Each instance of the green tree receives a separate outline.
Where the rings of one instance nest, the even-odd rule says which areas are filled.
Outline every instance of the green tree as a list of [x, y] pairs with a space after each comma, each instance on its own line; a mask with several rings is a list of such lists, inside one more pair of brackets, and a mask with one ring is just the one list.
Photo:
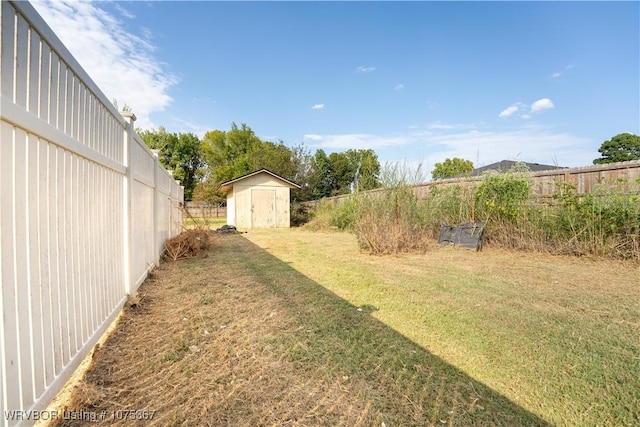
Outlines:
[[308, 187], [307, 193], [303, 193], [307, 198], [302, 200], [310, 200], [350, 193], [354, 191], [366, 191], [380, 186], [379, 178], [381, 167], [376, 154], [373, 150], [357, 150], [351, 149], [344, 152], [335, 152], [328, 155], [323, 149], [318, 149], [313, 156], [305, 154], [306, 161], [305, 172], [307, 179], [301, 182]]
[[238, 126], [233, 122], [229, 131], [214, 130], [206, 133], [203, 138], [201, 147], [203, 156], [208, 166], [208, 170], [205, 181], [198, 186], [196, 193], [196, 200], [216, 201], [222, 197], [216, 192], [220, 184], [263, 168], [294, 182], [297, 174], [296, 165], [296, 154], [281, 141], [277, 143], [261, 140], [250, 127], [245, 124]]
[[601, 153], [601, 157], [594, 160], [593, 164], [603, 164], [640, 159], [640, 136], [629, 133], [621, 133], [602, 143], [602, 144], [598, 151]]
[[313, 170], [312, 156], [309, 151], [304, 145], [304, 143], [300, 143], [291, 148], [291, 160], [295, 173], [292, 180], [294, 182], [302, 187], [291, 194], [292, 200], [297, 202], [304, 201], [313, 200], [312, 174]]
[[171, 161], [174, 171], [173, 176], [181, 182], [185, 189], [185, 200], [192, 200], [194, 189], [201, 180], [204, 174], [203, 168], [205, 164], [202, 158], [200, 149], [201, 143], [198, 137], [192, 133], [179, 133], [178, 140]]
[[293, 153], [291, 149], [285, 145], [283, 141], [276, 143], [265, 141], [261, 141], [252, 147], [248, 154], [249, 158], [249, 170], [247, 173], [264, 168], [285, 178], [291, 181], [295, 181], [296, 171], [296, 166], [293, 161]]
[[213, 130], [205, 133], [202, 142], [202, 152], [204, 159], [208, 166], [208, 171], [207, 180], [214, 184], [218, 185], [223, 182], [230, 180], [251, 172], [250, 154], [261, 141], [247, 125], [243, 124], [239, 127], [233, 122], [230, 131]]
[[334, 152], [329, 155], [329, 161], [331, 166], [332, 176], [332, 187], [331, 194], [332, 196], [344, 194], [349, 194], [352, 190], [352, 185], [355, 179], [355, 166], [351, 163], [349, 158], [345, 152]]
[[175, 179], [179, 180], [184, 189], [185, 200], [191, 200], [193, 196], [193, 191], [204, 175], [204, 163], [200, 149], [201, 144], [199, 138], [195, 135], [191, 133], [182, 133], [178, 134], [166, 132], [165, 128], [161, 127], [157, 130], [138, 130], [138, 133], [148, 147], [159, 151], [159, 159], [161, 163], [166, 169], [171, 170]]
[[380, 186], [379, 175], [380, 175], [381, 167], [376, 154], [373, 150], [369, 149], [363, 150], [356, 150], [350, 149], [344, 154], [349, 158], [349, 162], [354, 170], [353, 183], [355, 191], [364, 191], [373, 189]]
[[323, 149], [318, 149], [315, 153], [311, 160], [310, 175], [309, 184], [311, 188], [311, 199], [319, 199], [331, 196], [333, 187], [333, 169], [329, 158]]
[[432, 179], [436, 180], [456, 177], [461, 176], [468, 176], [474, 168], [472, 161], [462, 159], [457, 157], [455, 158], [447, 158], [443, 163], [436, 163], [432, 173]]
[[200, 202], [207, 202], [213, 204], [221, 203], [226, 201], [226, 197], [218, 191], [219, 185], [211, 179], [207, 179], [197, 184], [195, 188], [193, 194], [193, 201]]

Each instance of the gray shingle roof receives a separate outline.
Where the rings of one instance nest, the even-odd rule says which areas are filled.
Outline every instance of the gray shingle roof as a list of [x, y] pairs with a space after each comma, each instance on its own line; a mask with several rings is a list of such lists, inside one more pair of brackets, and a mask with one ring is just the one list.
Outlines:
[[508, 171], [515, 165], [518, 163], [523, 163], [533, 172], [550, 170], [557, 169], [563, 169], [565, 168], [560, 166], [546, 165], [535, 163], [521, 162], [506, 160], [501, 161], [475, 169], [471, 172], [471, 176], [481, 176], [485, 172], [490, 170], [494, 170], [500, 172]]

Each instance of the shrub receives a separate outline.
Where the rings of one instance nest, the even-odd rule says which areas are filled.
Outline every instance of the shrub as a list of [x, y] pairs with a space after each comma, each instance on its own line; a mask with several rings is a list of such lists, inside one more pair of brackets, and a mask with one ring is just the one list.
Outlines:
[[509, 220], [515, 220], [521, 215], [531, 192], [532, 182], [530, 175], [527, 173], [521, 173], [509, 171], [502, 173], [489, 172], [483, 176], [482, 182], [478, 188], [475, 196], [476, 200], [476, 211], [480, 215], [480, 219], [486, 222], [493, 217]]
[[533, 206], [531, 198], [532, 179], [530, 173], [525, 170], [517, 169], [501, 173], [491, 172], [485, 174], [475, 194], [475, 216], [477, 220], [485, 223], [485, 236], [488, 243], [510, 248], [529, 249], [535, 246], [536, 236], [535, 229], [531, 227], [530, 218]]
[[311, 216], [311, 211], [308, 205], [303, 204], [299, 202], [292, 202], [290, 209], [290, 221], [292, 226], [300, 226], [306, 224], [310, 220]]
[[640, 259], [640, 207], [639, 186], [635, 185], [625, 188], [626, 181], [611, 185], [601, 185], [595, 188], [592, 193], [585, 195], [576, 195], [574, 186], [565, 184], [559, 186], [553, 198], [554, 203], [545, 210], [544, 217], [540, 221], [545, 234], [545, 239], [552, 251], [579, 255], [590, 254], [619, 258]]
[[317, 202], [312, 208], [308, 209], [308, 220], [304, 228], [315, 230], [325, 228], [333, 228], [342, 231], [351, 231], [353, 224], [356, 204], [354, 200], [354, 196], [327, 199], [323, 199]]
[[355, 216], [355, 211], [357, 204], [356, 196], [354, 194], [353, 196], [344, 198], [329, 200], [324, 200], [320, 202], [319, 206], [315, 209], [314, 216], [324, 221], [331, 227], [337, 228], [341, 231], [350, 231], [352, 228]]

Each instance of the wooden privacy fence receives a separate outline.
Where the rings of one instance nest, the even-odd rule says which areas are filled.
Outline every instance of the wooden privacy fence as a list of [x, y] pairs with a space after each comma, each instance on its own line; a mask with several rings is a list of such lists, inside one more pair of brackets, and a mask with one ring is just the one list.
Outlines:
[[226, 218], [226, 204], [218, 203], [194, 202], [189, 201], [185, 203], [185, 209], [189, 216], [196, 218]]
[[[532, 194], [539, 200], [545, 200], [551, 198], [555, 192], [568, 186], [572, 187], [575, 194], [590, 194], [598, 187], [615, 185], [618, 190], [625, 192], [637, 188], [640, 181], [640, 160], [629, 161], [599, 165], [531, 172], [531, 176], [533, 183]], [[454, 185], [463, 185], [476, 186], [482, 181], [482, 177], [471, 177], [467, 178], [456, 178], [434, 181], [413, 185], [412, 187], [418, 199], [425, 199], [433, 188], [441, 186]], [[352, 194], [348, 194], [322, 199], [328, 202], [338, 203], [349, 198]], [[320, 201], [304, 202], [308, 206], [312, 206]], [[372, 192], [383, 191], [385, 189], [379, 189]]]
[[164, 241], [180, 232], [182, 219], [179, 205], [183, 200], [183, 190], [133, 131], [134, 114], [119, 114], [29, 3], [20, 1], [3, 1], [0, 10], [0, 92], [1, 96], [0, 125], [0, 277], [2, 316], [0, 320], [0, 425], [31, 425], [35, 419], [54, 416], [43, 411], [121, 310], [129, 293], [134, 293], [153, 266], [158, 264]]

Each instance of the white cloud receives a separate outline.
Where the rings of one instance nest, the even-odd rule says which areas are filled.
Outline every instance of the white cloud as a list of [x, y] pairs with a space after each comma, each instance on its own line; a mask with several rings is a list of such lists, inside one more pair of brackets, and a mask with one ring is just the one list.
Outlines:
[[[554, 79], [564, 76], [565, 73], [562, 71], [557, 71], [550, 76]], [[574, 65], [570, 64], [566, 66], [565, 65], [564, 70], [569, 70], [573, 68], [573, 66]]]
[[325, 105], [323, 104], [316, 104], [311, 107], [311, 108], [315, 110], [317, 110], [324, 109]]
[[[525, 104], [519, 102], [515, 103], [503, 110], [499, 113], [499, 117], [502, 118], [510, 117], [518, 113], [521, 113], [519, 117], [525, 119], [531, 118], [531, 115], [535, 113], [540, 113], [546, 110], [554, 108], [554, 104], [549, 98], [543, 98], [536, 101], [532, 104], [530, 108]], [[525, 112], [528, 108], [529, 112]]]
[[509, 117], [518, 112], [520, 107], [516, 104], [514, 104], [500, 112], [499, 117]]
[[555, 107], [553, 103], [550, 99], [546, 98], [542, 98], [534, 102], [531, 106], [531, 113], [539, 113], [546, 110], [551, 109]]
[[[179, 129], [179, 132], [189, 132], [193, 133], [199, 137], [199, 138], [203, 138], [205, 133], [211, 130], [211, 128], [207, 126], [192, 122], [173, 115], [170, 115], [168, 121], [164, 127], [170, 132], [175, 131], [171, 129]], [[136, 122], [136, 126], [138, 126], [137, 121]]]
[[458, 157], [471, 160], [476, 167], [504, 160], [520, 160], [528, 162], [554, 165], [557, 160], [559, 166], [580, 166], [590, 164], [594, 155], [591, 151], [593, 142], [570, 134], [532, 126], [525, 126], [519, 129], [505, 132], [469, 130], [465, 132], [445, 133], [436, 134], [427, 132], [423, 133], [419, 143], [411, 145], [422, 145], [422, 151], [431, 152], [425, 159], [426, 163], [431, 165], [452, 157]]
[[358, 67], [357, 67], [356, 71], [362, 73], [368, 73], [373, 71], [376, 70], [376, 67], [368, 67], [360, 66]]
[[502, 131], [487, 129], [485, 124], [462, 124], [450, 125], [434, 123], [418, 128], [414, 125], [407, 132], [390, 135], [378, 135], [362, 133], [354, 133], [319, 135], [305, 135], [305, 140], [313, 140], [312, 146], [330, 151], [343, 151], [349, 149], [373, 149], [379, 154], [381, 162], [394, 162], [408, 160], [416, 160], [417, 155], [426, 167], [431, 167], [447, 158], [458, 157], [470, 160], [478, 167], [503, 160], [520, 160], [528, 162], [564, 166], [581, 166], [591, 164], [598, 143], [563, 132], [558, 132], [536, 125], [528, 124], [514, 130]]
[[398, 84], [393, 88], [396, 90], [400, 90], [404, 89], [404, 84]]
[[116, 3], [114, 5], [116, 9], [123, 17], [131, 19], [135, 18], [136, 16], [128, 10]]
[[305, 139], [307, 139], [319, 142], [315, 147], [339, 151], [350, 149], [374, 149], [392, 146], [404, 145], [411, 140], [406, 136], [380, 136], [368, 134], [354, 134], [313, 135], [305, 135]]
[[454, 129], [456, 125], [443, 123], [439, 121], [435, 122], [433, 122], [426, 125], [427, 129], [432, 130], [447, 130]]
[[[141, 36], [128, 32], [122, 22], [102, 8], [100, 3], [96, 3], [60, 0], [55, 2], [35, 1], [31, 3], [110, 101], [117, 100], [120, 107], [128, 105], [137, 117], [136, 127], [154, 128], [150, 118], [151, 113], [164, 110], [173, 100], [167, 92], [178, 81], [153, 54], [155, 47], [149, 40], [147, 31]], [[121, 6], [117, 5], [118, 14], [128, 20], [134, 17]]]
[[473, 123], [466, 124], [458, 123], [457, 124], [453, 123], [445, 123], [441, 121], [435, 121], [427, 124], [425, 129], [432, 130], [452, 130], [475, 129], [481, 126], [481, 124]]

